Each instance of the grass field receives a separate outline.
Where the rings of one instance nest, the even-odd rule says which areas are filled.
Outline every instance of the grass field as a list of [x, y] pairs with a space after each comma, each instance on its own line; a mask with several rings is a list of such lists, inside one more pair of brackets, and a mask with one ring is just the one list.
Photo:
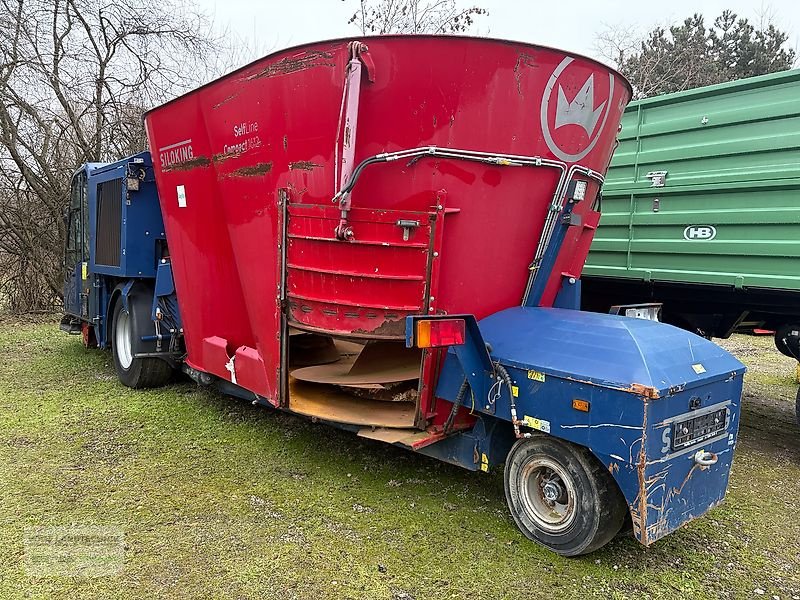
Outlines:
[[[501, 473], [473, 474], [408, 452], [209, 392], [187, 383], [142, 393], [117, 384], [107, 353], [84, 350], [79, 339], [59, 332], [56, 324], [0, 321], [0, 598], [385, 598], [389, 599], [476, 598], [800, 598], [800, 431], [794, 423], [794, 364], [776, 353], [769, 338], [737, 337], [723, 343], [748, 364], [741, 434], [729, 493], [725, 504], [646, 550], [632, 539], [619, 539], [592, 556], [565, 560], [525, 540], [513, 525], [503, 499]], [[110, 556], [106, 564], [87, 563], [85, 576], [59, 575], [53, 554], [38, 563], [42, 527], [96, 533], [66, 544], [94, 544]]]

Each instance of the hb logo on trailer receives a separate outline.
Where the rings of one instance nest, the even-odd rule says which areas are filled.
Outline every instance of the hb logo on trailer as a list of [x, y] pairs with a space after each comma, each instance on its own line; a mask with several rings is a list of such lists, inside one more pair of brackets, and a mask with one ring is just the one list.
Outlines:
[[[608, 72], [596, 73], [585, 64], [576, 63], [574, 58], [566, 56], [556, 68], [546, 84], [541, 105], [541, 123], [544, 140], [552, 153], [561, 160], [570, 163], [578, 162], [591, 152], [597, 143], [607, 121], [610, 112], [614, 107], [614, 75]], [[617, 107], [621, 111], [624, 107], [624, 103]]]
[[684, 238], [688, 241], [711, 240], [716, 237], [716, 227], [709, 225], [690, 225], [685, 228], [683, 234]]

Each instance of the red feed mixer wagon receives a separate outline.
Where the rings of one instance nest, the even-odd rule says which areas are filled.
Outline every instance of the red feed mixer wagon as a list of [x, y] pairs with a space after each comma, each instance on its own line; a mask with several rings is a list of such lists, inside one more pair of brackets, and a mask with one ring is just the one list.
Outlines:
[[[137, 387], [162, 383], [169, 366], [233, 395], [308, 417], [479, 471], [505, 464], [506, 493], [511, 513], [526, 536], [566, 556], [587, 553], [608, 542], [629, 521], [635, 536], [646, 545], [716, 505], [724, 497], [737, 433], [743, 366], [723, 350], [697, 336], [653, 321], [579, 312], [580, 274], [600, 215], [602, 183], [631, 88], [619, 74], [592, 60], [548, 48], [489, 39], [431, 36], [387, 36], [356, 41], [338, 40], [315, 43], [275, 53], [147, 113], [146, 124], [151, 151], [101, 169], [85, 166], [90, 212], [105, 201], [93, 178], [122, 178], [122, 253], [128, 261], [155, 242], [155, 270], [103, 282], [102, 317], [93, 321], [68, 310], [69, 327], [88, 329], [101, 346], [111, 346], [122, 382]], [[135, 210], [145, 210], [148, 185], [153, 185], [164, 221], [161, 237], [133, 226]], [[88, 277], [105, 277], [96, 259], [88, 259]], [[90, 238], [108, 241], [98, 229]]]

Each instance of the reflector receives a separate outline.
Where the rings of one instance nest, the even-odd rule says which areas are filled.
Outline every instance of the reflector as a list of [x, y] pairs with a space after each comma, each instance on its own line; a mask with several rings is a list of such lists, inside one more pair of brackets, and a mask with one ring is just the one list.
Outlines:
[[573, 399], [572, 404], [573, 408], [579, 411], [585, 412], [589, 412], [590, 408], [590, 404], [588, 401], [580, 399]]

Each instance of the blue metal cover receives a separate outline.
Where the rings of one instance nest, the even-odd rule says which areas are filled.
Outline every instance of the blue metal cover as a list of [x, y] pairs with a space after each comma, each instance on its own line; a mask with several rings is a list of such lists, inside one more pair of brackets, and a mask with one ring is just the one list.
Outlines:
[[[157, 244], [165, 241], [164, 227], [153, 172], [152, 160], [149, 152], [142, 152], [116, 162], [102, 165], [95, 168], [87, 168], [88, 180], [90, 249], [89, 273], [118, 277], [151, 278], [156, 276], [157, 256]], [[100, 264], [97, 259], [97, 248], [100, 227], [98, 221], [98, 189], [101, 184], [116, 182], [122, 195], [119, 200], [119, 235], [115, 241], [120, 245], [118, 264]], [[138, 189], [128, 189], [127, 176], [130, 165], [141, 173]]]
[[491, 345], [493, 359], [523, 369], [535, 368], [551, 375], [639, 393], [635, 384], [653, 388], [662, 396], [670, 390], [686, 389], [745, 372], [745, 367], [731, 355], [712, 342], [673, 326], [646, 320], [620, 316], [554, 308], [514, 307], [490, 316], [480, 322], [480, 328], [486, 341]]

